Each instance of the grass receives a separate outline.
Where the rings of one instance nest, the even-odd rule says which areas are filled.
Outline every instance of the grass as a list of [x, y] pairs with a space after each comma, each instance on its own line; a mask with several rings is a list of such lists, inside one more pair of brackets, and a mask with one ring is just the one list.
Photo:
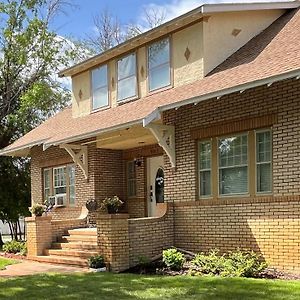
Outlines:
[[17, 261], [9, 259], [3, 258], [0, 257], [0, 270], [6, 269], [5, 268], [6, 266], [17, 263]]
[[108, 273], [75, 273], [73, 274], [49, 274], [10, 278], [11, 279], [0, 279], [0, 299], [90, 299], [99, 299], [103, 300], [110, 299], [129, 299], [133, 300], [146, 299], [172, 299], [177, 300], [181, 299], [188, 300], [193, 299], [197, 300], [236, 299], [241, 299], [245, 300], [252, 299], [277, 300], [282, 299], [289, 300], [300, 299], [300, 281], [282, 281], [234, 278], [193, 277], [187, 276], [168, 277], [154, 276], [144, 276], [128, 274], [120, 274], [116, 275]]

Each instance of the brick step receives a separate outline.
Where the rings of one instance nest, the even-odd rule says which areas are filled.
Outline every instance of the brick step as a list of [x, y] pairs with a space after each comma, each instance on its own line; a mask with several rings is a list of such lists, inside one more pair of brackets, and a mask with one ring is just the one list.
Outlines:
[[46, 249], [44, 254], [48, 256], [50, 255], [50, 256], [54, 255], [55, 256], [70, 257], [68, 256], [79, 258], [87, 259], [92, 256], [95, 255], [100, 254], [96, 251], [92, 251], [88, 250], [85, 251], [79, 250], [74, 249], [76, 250], [53, 249]]
[[76, 229], [68, 230], [67, 233], [68, 235], [73, 236], [97, 236], [97, 229], [95, 228], [78, 228], [80, 229]]
[[78, 235], [70, 236], [64, 235], [57, 241], [62, 242], [76, 242], [84, 244], [88, 243], [97, 244], [97, 236], [84, 236]]
[[87, 259], [78, 258], [64, 257], [53, 255], [49, 255], [51, 256], [37, 256], [31, 259], [40, 262], [58, 264], [63, 264], [67, 265], [84, 267], [88, 267], [88, 264]]
[[71, 242], [67, 243], [61, 242], [55, 242], [57, 243], [52, 243], [51, 249], [69, 249], [81, 251], [97, 251], [98, 249], [98, 245], [95, 243], [84, 244], [77, 242]]

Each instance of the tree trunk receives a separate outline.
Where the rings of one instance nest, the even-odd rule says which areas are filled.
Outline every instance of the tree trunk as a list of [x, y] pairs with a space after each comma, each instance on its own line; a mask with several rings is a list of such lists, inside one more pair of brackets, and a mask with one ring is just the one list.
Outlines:
[[0, 247], [1, 249], [4, 244], [2, 237], [2, 234], [0, 230]]

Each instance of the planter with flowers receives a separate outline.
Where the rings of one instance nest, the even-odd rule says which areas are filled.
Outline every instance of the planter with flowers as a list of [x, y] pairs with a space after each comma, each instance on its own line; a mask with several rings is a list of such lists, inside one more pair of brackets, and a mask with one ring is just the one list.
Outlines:
[[107, 211], [109, 214], [113, 214], [118, 213], [118, 212], [120, 208], [124, 203], [118, 196], [114, 196], [112, 197], [106, 197], [102, 202], [100, 206], [101, 210]]

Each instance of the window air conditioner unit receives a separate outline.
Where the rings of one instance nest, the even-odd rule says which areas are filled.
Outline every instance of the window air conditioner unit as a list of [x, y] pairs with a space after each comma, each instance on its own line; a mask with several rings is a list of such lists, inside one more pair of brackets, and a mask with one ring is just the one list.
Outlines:
[[65, 206], [66, 204], [66, 194], [57, 194], [59, 195], [55, 195], [55, 206]]

